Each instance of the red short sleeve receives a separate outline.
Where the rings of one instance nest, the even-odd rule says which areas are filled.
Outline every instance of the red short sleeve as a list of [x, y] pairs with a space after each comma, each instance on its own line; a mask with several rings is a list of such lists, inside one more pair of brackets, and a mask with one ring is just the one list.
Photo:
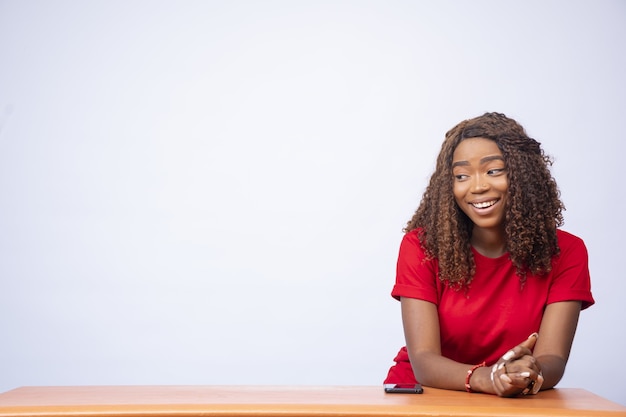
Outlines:
[[591, 291], [590, 276], [588, 266], [588, 254], [584, 242], [579, 238], [566, 232], [558, 230], [558, 242], [561, 253], [555, 260], [553, 264], [552, 279], [551, 285], [547, 301], [547, 304], [563, 301], [571, 301], [573, 300], [582, 302], [582, 309], [586, 309], [595, 303]]
[[418, 238], [417, 229], [407, 233], [403, 238], [400, 247], [397, 265], [396, 277], [396, 281], [391, 294], [394, 298], [399, 299], [403, 297], [420, 299], [438, 304], [437, 273], [438, 268], [436, 260], [428, 260]]

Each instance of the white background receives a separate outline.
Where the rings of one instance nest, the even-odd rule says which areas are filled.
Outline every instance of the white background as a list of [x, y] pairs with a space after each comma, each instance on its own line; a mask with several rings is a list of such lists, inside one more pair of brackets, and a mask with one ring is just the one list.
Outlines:
[[501, 111], [521, 122], [556, 160], [553, 170], [567, 207], [565, 228], [587, 241], [596, 305], [583, 312], [563, 387], [581, 387], [624, 404], [626, 283], [624, 271], [624, 145], [626, 101], [626, 1], [558, 1], [42, 1], [0, 0], [0, 391], [26, 385], [116, 384], [380, 384], [403, 340], [398, 303], [390, 297], [401, 230], [420, 200], [445, 132], [459, 121], [490, 111]]

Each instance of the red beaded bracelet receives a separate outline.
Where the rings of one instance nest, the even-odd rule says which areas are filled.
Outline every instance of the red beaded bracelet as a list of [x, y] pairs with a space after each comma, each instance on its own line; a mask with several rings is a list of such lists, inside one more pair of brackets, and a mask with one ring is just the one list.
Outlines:
[[486, 365], [485, 361], [481, 363], [474, 366], [469, 370], [468, 369], [465, 381], [465, 385], [466, 391], [470, 393], [474, 392], [471, 387], [470, 383], [470, 379], [476, 369], [486, 366]]

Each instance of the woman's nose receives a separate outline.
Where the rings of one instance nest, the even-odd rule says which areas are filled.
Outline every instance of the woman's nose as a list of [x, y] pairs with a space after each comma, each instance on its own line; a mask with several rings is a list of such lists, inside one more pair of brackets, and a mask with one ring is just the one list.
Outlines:
[[481, 193], [487, 190], [489, 186], [487, 182], [482, 178], [479, 176], [475, 176], [472, 181], [472, 192], [477, 193]]

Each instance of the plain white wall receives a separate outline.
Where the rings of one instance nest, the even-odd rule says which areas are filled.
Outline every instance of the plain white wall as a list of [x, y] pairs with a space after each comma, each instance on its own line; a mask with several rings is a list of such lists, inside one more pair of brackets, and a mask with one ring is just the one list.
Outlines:
[[581, 387], [626, 405], [621, 354], [626, 351], [623, 252], [623, 137], [626, 106], [626, 3], [622, 1], [306, 1], [0, 1], [0, 391], [24, 385], [121, 384], [380, 384], [403, 338], [398, 305], [390, 296], [401, 230], [420, 200], [445, 131], [461, 120], [489, 111], [500, 111], [519, 120], [556, 160], [553, 170], [567, 207], [565, 229], [584, 238], [588, 246], [596, 305], [583, 313], [563, 387]]

